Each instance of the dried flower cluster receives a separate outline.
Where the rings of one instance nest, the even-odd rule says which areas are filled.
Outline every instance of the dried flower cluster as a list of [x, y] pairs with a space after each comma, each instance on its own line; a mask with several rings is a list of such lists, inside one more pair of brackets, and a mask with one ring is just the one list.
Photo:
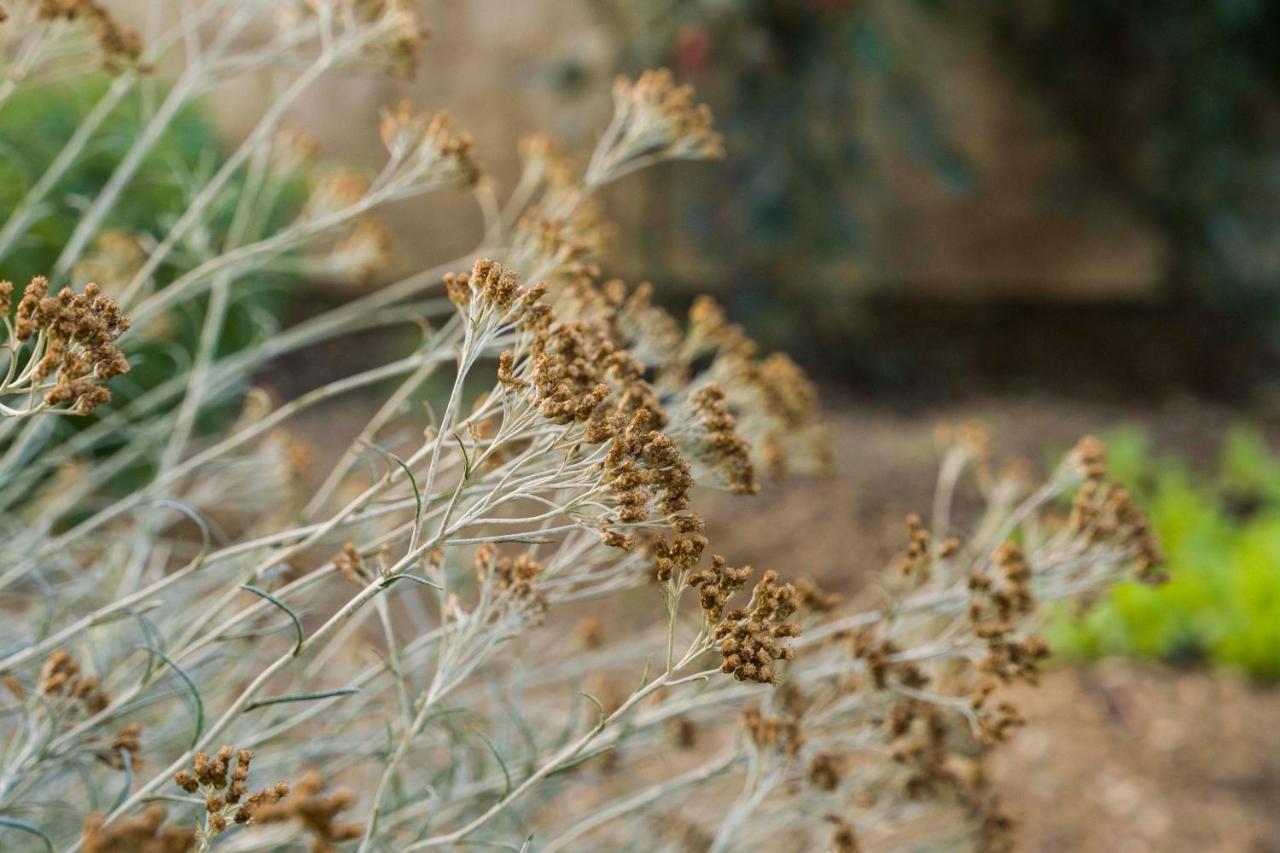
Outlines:
[[498, 555], [495, 547], [488, 545], [477, 549], [475, 556], [475, 574], [478, 585], [500, 600], [504, 609], [523, 609], [537, 619], [541, 619], [548, 606], [546, 596], [538, 588], [537, 584], [544, 567], [526, 552], [515, 557]]
[[[772, 802], [779, 834], [785, 831], [787, 812], [840, 808], [831, 818], [836, 828], [827, 843], [839, 849], [920, 844], [938, 830], [951, 834], [961, 825], [976, 850], [1009, 850], [1012, 825], [982, 768], [985, 755], [1024, 722], [1016, 706], [999, 696], [1001, 686], [1018, 679], [1034, 684], [1048, 645], [1033, 632], [1039, 601], [1067, 596], [1114, 581], [1125, 572], [1143, 579], [1156, 556], [1141, 512], [1128, 503], [1126, 521], [1101, 533], [1056, 516], [1057, 498], [1075, 491], [1076, 505], [1105, 477], [1105, 454], [1096, 439], [1084, 439], [1045, 486], [1012, 507], [1004, 498], [1017, 487], [998, 481], [988, 481], [989, 515], [974, 526], [978, 536], [967, 543], [945, 536], [945, 527], [928, 531], [919, 517], [908, 518], [908, 545], [890, 574], [892, 599], [878, 610], [833, 619], [797, 641], [797, 658], [775, 700], [746, 718], [747, 740], [761, 757], [770, 755], [768, 769], [758, 769], [728, 823], [743, 832], [752, 805], [751, 822], [769, 823], [758, 804]], [[943, 469], [953, 464], [986, 478], [985, 458], [966, 437], [951, 444]], [[894, 803], [908, 803], [952, 816], [943, 826], [930, 830], [928, 822], [890, 820]], [[1016, 529], [1006, 519], [1056, 533], [1015, 544], [1010, 537]], [[892, 759], [885, 764], [867, 760], [881, 750]]]
[[200, 794], [204, 800], [205, 822], [197, 833], [198, 841], [204, 846], [228, 828], [229, 821], [239, 824], [247, 824], [254, 820], [259, 809], [278, 802], [290, 794], [290, 786], [282, 781], [253, 793], [248, 793], [247, 784], [253, 753], [245, 749], [237, 750], [224, 744], [213, 757], [201, 752], [195, 753], [190, 770], [181, 770], [174, 777], [174, 784], [189, 794]]
[[288, 0], [267, 11], [274, 11], [283, 45], [294, 45], [298, 40], [297, 32], [319, 27], [331, 37], [337, 36], [335, 24], [339, 23], [357, 48], [355, 55], [347, 59], [352, 64], [367, 63], [398, 77], [412, 77], [429, 35], [429, 29], [420, 19], [413, 3], [408, 0]]
[[717, 159], [723, 156], [722, 138], [714, 129], [710, 109], [704, 104], [696, 104], [692, 87], [677, 85], [668, 69], [643, 72], [635, 81], [620, 77], [615, 83], [613, 91], [615, 116], [587, 173], [600, 182], [606, 182], [662, 159]]
[[1130, 493], [1121, 483], [1107, 481], [1104, 446], [1097, 439], [1090, 437], [1081, 441], [1073, 455], [1074, 463], [1085, 478], [1085, 483], [1074, 498], [1069, 523], [1073, 532], [1093, 542], [1118, 541], [1137, 549], [1140, 555], [1138, 570], [1140, 579], [1149, 583], [1157, 583], [1164, 579], [1159, 569], [1164, 559], [1144, 514], [1135, 504]]
[[49, 657], [41, 670], [38, 688], [40, 694], [51, 699], [64, 698], [80, 706], [81, 711], [86, 714], [97, 714], [109, 705], [111, 699], [100, 687], [99, 679], [92, 675], [83, 675], [77, 661], [65, 650], [57, 650]]
[[289, 822], [296, 822], [312, 836], [310, 848], [313, 853], [325, 853], [338, 849], [335, 845], [363, 837], [365, 827], [358, 822], [342, 820], [339, 815], [356, 804], [355, 794], [347, 789], [328, 790], [329, 786], [321, 773], [309, 772], [294, 785], [287, 799], [260, 805], [253, 811], [256, 824], [265, 825]]
[[37, 276], [24, 289], [13, 316], [13, 283], [0, 280], [0, 312], [8, 337], [3, 347], [8, 357], [8, 371], [0, 387], [0, 397], [26, 396], [25, 405], [3, 407], [0, 411], [11, 416], [55, 410], [86, 414], [112, 398], [104, 383], [130, 369], [127, 359], [116, 346], [116, 339], [129, 328], [129, 322], [112, 299], [102, 293], [96, 283], [88, 283], [81, 294], [65, 288], [50, 296], [48, 279]]
[[409, 101], [402, 101], [395, 111], [383, 111], [379, 133], [393, 163], [405, 162], [406, 168], [446, 185], [474, 185], [480, 178], [480, 170], [473, 158], [471, 136], [465, 133], [453, 134], [452, 119], [445, 113], [431, 113], [415, 114]]
[[95, 814], [90, 816], [84, 827], [84, 853], [188, 853], [196, 847], [196, 833], [193, 828], [166, 823], [167, 809], [161, 804], [157, 803], [148, 807], [138, 814], [107, 824], [103, 815]]
[[[52, 52], [51, 35], [45, 31], [50, 28], [71, 29], [87, 36], [101, 68], [117, 73], [126, 68], [137, 68], [143, 51], [142, 39], [136, 30], [122, 26], [100, 0], [10, 0], [7, 9], [0, 5], [0, 21], [13, 31], [13, 36], [0, 32], [0, 58], [3, 58], [5, 43], [10, 40], [21, 41], [25, 50], [17, 53], [9, 69], [10, 75], [29, 80], [42, 68], [41, 53]], [[0, 71], [6, 70], [0, 63]]]

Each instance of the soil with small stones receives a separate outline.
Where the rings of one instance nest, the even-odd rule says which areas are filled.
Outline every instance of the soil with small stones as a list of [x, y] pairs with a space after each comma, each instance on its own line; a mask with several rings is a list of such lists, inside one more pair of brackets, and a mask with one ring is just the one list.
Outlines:
[[1053, 853], [1160, 853], [1214, 851], [1280, 851], [1280, 730], [1280, 689], [1251, 683], [1223, 672], [1185, 671], [1123, 661], [1104, 661], [1088, 668], [1052, 672], [1038, 689], [1020, 689], [1014, 698], [1029, 722], [996, 756], [991, 772], [1017, 821], [1020, 849]]

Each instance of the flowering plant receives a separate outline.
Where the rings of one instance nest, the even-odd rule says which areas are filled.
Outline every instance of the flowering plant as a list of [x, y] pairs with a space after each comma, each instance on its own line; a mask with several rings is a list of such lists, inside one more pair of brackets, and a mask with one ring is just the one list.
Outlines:
[[[849, 849], [909, 836], [999, 846], [1007, 823], [979, 768], [984, 751], [1017, 724], [1016, 711], [990, 695], [1010, 679], [1033, 679], [1046, 649], [1032, 632], [1035, 600], [1080, 595], [1159, 561], [1140, 512], [1105, 476], [1101, 447], [1086, 440], [1041, 488], [990, 470], [984, 445], [969, 430], [948, 442], [931, 528], [913, 519], [908, 549], [879, 603], [851, 609], [810, 583], [736, 566], [712, 552], [694, 508], [699, 485], [752, 495], [770, 478], [822, 469], [825, 451], [814, 388], [785, 355], [765, 355], [707, 299], [682, 322], [653, 303], [652, 288], [605, 280], [596, 264], [610, 233], [595, 193], [633, 170], [666, 160], [720, 156], [709, 113], [663, 71], [615, 86], [615, 114], [583, 174], [543, 136], [526, 141], [520, 183], [502, 200], [447, 117], [388, 109], [379, 128], [387, 161], [372, 180], [317, 167], [314, 143], [280, 127], [288, 107], [329, 70], [369, 64], [405, 71], [425, 31], [407, 5], [395, 0], [219, 1], [171, 10], [145, 42], [119, 28], [95, 1], [8, 2], [0, 80], [25, 87], [88, 34], [117, 79], [54, 162], [55, 173], [81, 157], [100, 119], [176, 51], [181, 69], [102, 192], [89, 202], [50, 276], [4, 290], [6, 382], [0, 387], [0, 516], [5, 546], [0, 668], [7, 690], [0, 725], [0, 830], [7, 845], [92, 851], [314, 849], [413, 850], [479, 843], [523, 849], [588, 849], [637, 834], [662, 814], [661, 846], [775, 849], [784, 837]], [[379, 288], [227, 354], [219, 348], [229, 298], [288, 253], [332, 273], [361, 277], [382, 264], [388, 245], [375, 210], [409, 195], [467, 188], [487, 218], [475, 251]], [[108, 277], [76, 287], [72, 276], [103, 244], [102, 222], [129, 186], [143, 153], [185, 101], [237, 75], [266, 69], [287, 79], [281, 94], [239, 146], [157, 233], [133, 235], [133, 264], [97, 264]], [[425, 329], [420, 347], [388, 363], [346, 374], [283, 404], [245, 386], [259, 367], [282, 355], [361, 331], [414, 323]], [[319, 468], [290, 427], [356, 390], [391, 387], [348, 448]], [[113, 400], [142, 344], [163, 335], [166, 317], [189, 310], [201, 318], [194, 356], [161, 385]], [[951, 539], [950, 495], [965, 472], [976, 472], [989, 508], [966, 542]], [[621, 631], [574, 615], [608, 601], [638, 602], [644, 625]], [[293, 219], [270, 228], [262, 207], [300, 173], [308, 196]], [[58, 182], [54, 173], [9, 212], [0, 235], [21, 235]], [[200, 413], [233, 400], [243, 412], [231, 426], [208, 427]], [[230, 200], [231, 226], [211, 240], [208, 215]], [[174, 278], [163, 264], [175, 252], [195, 260]], [[1054, 518], [1057, 498], [1075, 492], [1069, 517]], [[64, 416], [93, 412], [90, 424], [72, 432]], [[435, 400], [423, 391], [442, 374], [449, 390]]]

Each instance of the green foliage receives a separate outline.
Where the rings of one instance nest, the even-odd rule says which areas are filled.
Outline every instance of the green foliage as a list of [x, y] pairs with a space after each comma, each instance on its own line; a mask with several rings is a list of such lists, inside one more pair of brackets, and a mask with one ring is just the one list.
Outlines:
[[[85, 152], [50, 194], [38, 217], [25, 231], [23, 240], [3, 257], [2, 276], [21, 285], [34, 275], [48, 274], [74, 230], [85, 207], [97, 196], [133, 145], [164, 92], [157, 86], [123, 101], [100, 128]], [[169, 122], [105, 222], [103, 227], [159, 239], [182, 213], [194, 193], [225, 161], [225, 153], [207, 117], [197, 107], [186, 107]], [[19, 88], [0, 112], [0, 212], [12, 211], [38, 177], [46, 171], [77, 126], [106, 92], [110, 78], [99, 76], [53, 85]], [[252, 288], [240, 288], [230, 313], [223, 350], [235, 350], [246, 344], [264, 315], [278, 309], [289, 275], [258, 275]], [[217, 246], [231, 220], [244, 176], [237, 175], [214, 209], [202, 239]], [[292, 182], [269, 214], [268, 230], [276, 227], [296, 210], [306, 194], [300, 182]], [[200, 261], [197, 254], [180, 251], [160, 270], [159, 281], [172, 281]], [[198, 333], [199, 311], [196, 316], [177, 317], [169, 336], [184, 350]], [[134, 381], [148, 386], [145, 376], [134, 374]]]
[[1169, 582], [1157, 588], [1130, 584], [1114, 587], [1104, 599], [1077, 620], [1060, 615], [1051, 626], [1050, 639], [1056, 649], [1074, 656], [1130, 655], [1174, 662], [1210, 662], [1237, 667], [1259, 678], [1280, 678], [1280, 456], [1270, 451], [1261, 435], [1252, 429], [1238, 428], [1224, 441], [1217, 477], [1195, 476], [1181, 460], [1152, 456], [1144, 433], [1127, 429], [1110, 437], [1111, 467], [1116, 476], [1134, 486], [1168, 557]]
[[[0, 112], [0, 200], [0, 211], [12, 210], [34, 182], [43, 174], [86, 114], [106, 92], [109, 78], [94, 77], [61, 84], [19, 88]], [[131, 98], [117, 108], [91, 142], [90, 147], [53, 192], [44, 212], [25, 233], [23, 243], [4, 257], [4, 276], [20, 283], [36, 274], [47, 274], [77, 224], [82, 208], [97, 195], [131, 146], [146, 118], [143, 107], [154, 98]], [[196, 110], [186, 109], [174, 118], [141, 166], [136, 177], [108, 219], [108, 227], [153, 234], [162, 232], [162, 226], [182, 211], [184, 202], [183, 175], [190, 177], [194, 168], [207, 168], [219, 146], [210, 126]]]
[[[145, 81], [137, 92], [120, 103], [94, 135], [87, 148], [50, 193], [18, 243], [0, 258], [0, 276], [22, 287], [32, 276], [49, 274], [89, 204], [96, 198], [128, 153], [166, 93], [158, 82]], [[188, 105], [169, 121], [102, 226], [126, 232], [144, 242], [162, 240], [192, 198], [225, 161], [226, 153], [201, 108]], [[0, 110], [0, 224], [13, 211], [36, 180], [48, 169], [76, 128], [108, 90], [111, 78], [101, 75], [60, 83], [19, 88]], [[208, 299], [196, 298], [166, 316], [130, 354], [131, 372], [112, 385], [115, 408], [170, 379], [193, 360]], [[298, 276], [287, 272], [257, 270], [252, 281], [235, 285], [216, 351], [221, 355], [238, 351], [271, 332], [287, 292]], [[180, 246], [156, 274], [162, 287], [196, 266], [225, 239], [245, 180], [243, 172], [234, 176], [191, 245]], [[266, 206], [263, 227], [274, 231], [295, 214], [305, 199], [305, 183], [299, 178], [288, 181], [273, 204]], [[196, 429], [214, 429], [234, 413], [228, 406], [211, 406], [201, 413]], [[70, 432], [88, 427], [111, 408], [105, 407], [91, 416], [57, 423], [55, 429]], [[130, 469], [115, 479], [126, 490], [142, 472]], [[87, 282], [73, 279], [55, 283], [81, 288]]]

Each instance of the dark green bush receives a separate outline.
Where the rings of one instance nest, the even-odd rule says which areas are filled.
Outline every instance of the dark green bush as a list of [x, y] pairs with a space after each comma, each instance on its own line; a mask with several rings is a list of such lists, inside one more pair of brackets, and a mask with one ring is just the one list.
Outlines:
[[[149, 118], [149, 108], [165, 95], [158, 85], [145, 80], [138, 92], [124, 99], [101, 127], [86, 150], [47, 197], [20, 240], [0, 257], [0, 276], [22, 287], [32, 276], [49, 274], [88, 204], [100, 193]], [[207, 179], [225, 162], [226, 153], [200, 107], [188, 106], [171, 121], [102, 226], [126, 232], [142, 240], [160, 240]], [[109, 77], [98, 76], [65, 83], [20, 88], [0, 111], [0, 225], [10, 215], [33, 183], [44, 173], [82, 120], [108, 89]], [[85, 429], [103, 415], [163, 383], [194, 358], [207, 303], [206, 297], [195, 299], [165, 317], [130, 354], [131, 372], [112, 384], [113, 403], [86, 418], [64, 419], [53, 425], [58, 432]], [[235, 352], [271, 333], [295, 274], [257, 271], [252, 280], [235, 282], [217, 349], [219, 355]], [[211, 214], [206, 235], [209, 245], [220, 246], [231, 222], [244, 173], [234, 176]], [[290, 182], [269, 215], [268, 228], [294, 215], [306, 197], [301, 179]], [[199, 253], [180, 249], [156, 273], [161, 288], [204, 260]], [[196, 426], [202, 432], [234, 415], [234, 407], [223, 404], [205, 408]], [[117, 485], [126, 490], [142, 472], [129, 469], [116, 478]], [[85, 280], [54, 281], [82, 288]], [[236, 388], [224, 403], [234, 400]]]

